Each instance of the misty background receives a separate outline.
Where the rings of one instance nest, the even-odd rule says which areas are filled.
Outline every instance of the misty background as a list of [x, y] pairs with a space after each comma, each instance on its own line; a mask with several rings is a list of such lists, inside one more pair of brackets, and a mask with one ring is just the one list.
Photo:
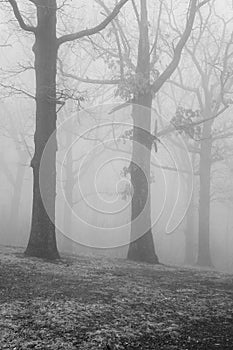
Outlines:
[[[86, 38], [77, 43], [68, 44], [59, 51], [58, 72], [58, 92], [64, 95], [65, 104], [61, 106], [58, 115], [57, 195], [56, 206], [58, 249], [62, 252], [73, 254], [85, 253], [106, 255], [113, 257], [126, 257], [130, 232], [130, 204], [131, 196], [129, 192], [130, 180], [124, 173], [124, 167], [129, 166], [132, 148], [130, 140], [123, 137], [129, 128], [124, 123], [132, 124], [130, 106], [110, 113], [115, 106], [119, 106], [130, 98], [130, 78], [136, 63], [138, 34], [137, 20], [131, 6], [126, 6], [115, 23], [120, 33], [127, 85], [123, 83], [115, 84], [95, 84], [94, 80], [111, 80], [119, 76], [120, 65], [119, 48], [114, 29], [111, 25], [100, 35], [96, 35], [93, 40]], [[155, 97], [153, 101], [152, 121], [158, 120], [158, 132], [187, 116], [186, 111], [206, 111], [223, 98], [229, 106], [225, 109], [221, 107], [215, 113], [222, 111], [219, 116], [212, 120], [211, 130], [206, 138], [212, 138], [210, 189], [210, 251], [214, 267], [222, 271], [233, 272], [233, 136], [232, 97], [233, 81], [232, 2], [225, 0], [207, 5], [197, 17], [196, 26], [183, 52], [179, 67]], [[9, 9], [0, 4], [1, 41], [0, 56], [0, 244], [5, 245], [25, 247], [28, 243], [31, 221], [32, 195], [32, 171], [30, 164], [34, 150], [33, 136], [35, 129], [35, 83], [32, 52], [33, 38], [19, 29]], [[161, 137], [157, 153], [152, 151], [151, 188], [153, 235], [157, 253], [161, 262], [181, 265], [190, 263], [187, 258], [188, 253], [194, 265], [197, 255], [199, 234], [200, 170], [200, 148], [205, 136], [202, 131], [206, 122], [198, 124], [199, 130], [177, 131]], [[183, 27], [186, 12], [179, 6], [180, 1], [164, 0], [158, 29], [158, 14], [160, 2], [148, 1], [149, 33], [153, 43], [154, 33], [158, 30], [157, 49], [154, 53], [155, 67], [152, 72], [152, 79], [167, 65], [179, 32]], [[78, 5], [68, 1], [58, 14], [58, 32], [63, 33], [67, 31], [64, 19], [69, 22], [69, 31], [92, 26], [102, 18], [104, 10], [97, 1], [78, 1]], [[21, 7], [31, 22], [36, 23], [32, 5], [22, 0]], [[200, 121], [203, 116], [201, 112], [192, 117]], [[125, 225], [113, 233], [111, 229]], [[115, 215], [107, 214], [111, 210], [116, 211]], [[169, 233], [168, 222], [173, 229]], [[210, 99], [206, 100], [205, 89]], [[111, 1], [106, 1], [107, 5], [111, 6]]]

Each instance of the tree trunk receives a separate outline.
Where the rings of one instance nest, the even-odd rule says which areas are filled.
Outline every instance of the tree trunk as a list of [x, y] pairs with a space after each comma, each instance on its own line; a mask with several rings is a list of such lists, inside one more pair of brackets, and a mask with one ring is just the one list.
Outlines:
[[62, 248], [64, 252], [71, 253], [73, 252], [73, 241], [69, 238], [72, 230], [72, 220], [73, 198], [73, 192], [75, 184], [73, 165], [73, 162], [72, 147], [69, 149], [70, 144], [72, 143], [72, 138], [73, 140], [72, 134], [67, 131], [65, 135], [66, 141], [66, 149], [69, 150], [66, 156], [66, 168], [65, 166], [66, 174], [66, 178], [64, 190], [66, 198], [67, 203], [65, 203], [64, 210], [63, 222], [64, 224], [64, 231], [67, 232], [67, 236], [63, 234], [62, 239]]
[[184, 263], [187, 265], [193, 266], [194, 265], [196, 260], [195, 247], [195, 243], [194, 234], [195, 236], [194, 222], [195, 218], [194, 217], [194, 207], [193, 198], [192, 196], [191, 202], [186, 215], [186, 219], [185, 238], [185, 256]]
[[212, 145], [211, 134], [212, 120], [203, 124], [203, 132], [201, 144], [200, 155], [200, 187], [199, 210], [199, 225], [198, 246], [198, 250], [197, 265], [202, 266], [212, 266], [212, 263], [210, 251], [210, 233], [209, 229], [210, 217], [210, 187], [211, 165], [211, 153]]
[[[196, 252], [195, 231], [195, 207], [194, 196], [194, 192], [192, 192], [189, 207], [186, 214], [186, 225], [184, 235], [185, 233], [185, 251], [184, 264], [192, 266], [195, 265], [196, 259]], [[189, 192], [190, 185], [192, 187], [190, 175], [187, 175], [186, 182], [186, 190], [188, 194]], [[191, 158], [192, 164], [193, 169], [195, 169], [195, 165], [196, 153], [193, 153]]]
[[130, 167], [131, 181], [133, 189], [133, 194], [131, 206], [131, 230], [130, 243], [127, 258], [136, 261], [152, 263], [158, 263], [158, 258], [155, 252], [153, 237], [151, 227], [151, 207], [150, 184], [150, 168], [152, 143], [151, 136], [151, 118], [152, 96], [150, 86], [150, 51], [148, 31], [148, 24], [147, 5], [146, 0], [141, 0], [141, 11], [140, 34], [138, 51], [137, 76], [141, 81], [142, 85], [144, 86], [143, 91], [138, 92], [134, 97], [134, 103], [132, 111], [133, 125], [133, 148], [132, 159]]
[[[39, 6], [37, 6], [37, 21], [38, 25], [35, 35], [35, 43], [33, 49], [35, 56], [36, 94], [36, 129], [34, 138], [35, 144], [35, 152], [31, 164], [33, 171], [33, 198], [32, 219], [30, 236], [27, 248], [25, 254], [42, 258], [54, 259], [59, 258], [56, 241], [55, 226], [55, 210], [56, 188], [56, 154], [57, 146], [55, 137], [51, 143], [46, 155], [44, 164], [42, 170], [40, 167], [42, 156], [47, 142], [56, 129], [56, 73], [57, 53], [58, 49], [56, 35], [56, 15], [57, 7], [56, 0], [41, 0]], [[43, 181], [43, 201], [40, 189], [40, 180]], [[47, 212], [49, 208], [49, 216]]]
[[[139, 105], [133, 105], [133, 112], [134, 125], [133, 132], [133, 154], [130, 169], [131, 177], [131, 181], [133, 189], [133, 195], [131, 207], [131, 236], [128, 254], [128, 259], [155, 264], [159, 262], [155, 252], [153, 237], [151, 227], [151, 207], [150, 184], [150, 174], [151, 152], [152, 144], [150, 140], [151, 110], [149, 106], [151, 106], [152, 98], [149, 94], [146, 96], [141, 96], [137, 101]], [[146, 106], [146, 109], [140, 106]]]

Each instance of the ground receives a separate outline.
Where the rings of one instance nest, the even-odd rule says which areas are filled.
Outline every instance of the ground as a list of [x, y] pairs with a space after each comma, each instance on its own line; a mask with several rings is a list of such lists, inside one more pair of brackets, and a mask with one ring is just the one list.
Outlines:
[[219, 350], [233, 349], [233, 276], [216, 272], [195, 269], [138, 264], [124, 260], [88, 257], [65, 257], [58, 263], [45, 262], [35, 258], [27, 258], [23, 256], [23, 250], [0, 247], [0, 349], [36, 349], [40, 350], [47, 349], [115, 350], [192, 349]]

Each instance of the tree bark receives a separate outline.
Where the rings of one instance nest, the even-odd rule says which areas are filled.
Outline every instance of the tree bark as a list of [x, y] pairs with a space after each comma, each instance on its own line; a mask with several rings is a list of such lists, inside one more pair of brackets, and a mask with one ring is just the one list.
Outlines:
[[[133, 105], [133, 118], [134, 122], [133, 135], [133, 151], [130, 169], [132, 188], [133, 186], [133, 194], [131, 206], [131, 233], [130, 244], [128, 254], [128, 259], [155, 264], [159, 262], [155, 250], [151, 226], [151, 207], [150, 184], [151, 151], [152, 145], [150, 140], [151, 110], [152, 96], [150, 94], [140, 96], [138, 100], [138, 105]], [[145, 105], [146, 109], [141, 107]]]
[[141, 12], [140, 33], [138, 53], [137, 71], [136, 72], [141, 79], [145, 87], [144, 91], [137, 94], [134, 98], [134, 104], [132, 108], [133, 128], [133, 147], [132, 158], [130, 167], [131, 181], [133, 189], [133, 194], [131, 206], [131, 230], [130, 243], [127, 258], [133, 260], [150, 263], [158, 264], [158, 258], [155, 252], [153, 237], [151, 227], [151, 207], [150, 184], [150, 170], [152, 142], [151, 137], [151, 118], [152, 96], [150, 85], [150, 53], [148, 29], [147, 5], [145, 0], [141, 0]]
[[[41, 0], [37, 8], [37, 28], [35, 34], [35, 43], [33, 49], [35, 57], [36, 91], [36, 128], [34, 137], [35, 145], [35, 152], [31, 164], [33, 171], [33, 200], [32, 217], [30, 237], [25, 254], [31, 256], [36, 256], [42, 258], [54, 259], [59, 258], [56, 241], [55, 226], [55, 209], [56, 187], [56, 156], [57, 146], [55, 137], [49, 148], [49, 154], [46, 154], [46, 160], [42, 170], [40, 169], [41, 159], [46, 145], [50, 137], [56, 131], [56, 74], [57, 54], [58, 48], [56, 36], [56, 15], [57, 7], [56, 0]], [[44, 184], [43, 195], [43, 201], [40, 189], [40, 175]], [[50, 210], [48, 215], [46, 208]]]

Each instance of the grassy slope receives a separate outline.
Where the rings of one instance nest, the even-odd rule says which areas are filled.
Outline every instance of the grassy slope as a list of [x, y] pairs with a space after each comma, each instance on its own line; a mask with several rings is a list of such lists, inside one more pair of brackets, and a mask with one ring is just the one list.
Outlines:
[[109, 349], [113, 350], [180, 349], [233, 349], [233, 280], [232, 276], [209, 271], [137, 264], [121, 260], [81, 257], [65, 259], [57, 264], [24, 258], [21, 252], [12, 249], [0, 247], [0, 349], [79, 349], [84, 350]]

